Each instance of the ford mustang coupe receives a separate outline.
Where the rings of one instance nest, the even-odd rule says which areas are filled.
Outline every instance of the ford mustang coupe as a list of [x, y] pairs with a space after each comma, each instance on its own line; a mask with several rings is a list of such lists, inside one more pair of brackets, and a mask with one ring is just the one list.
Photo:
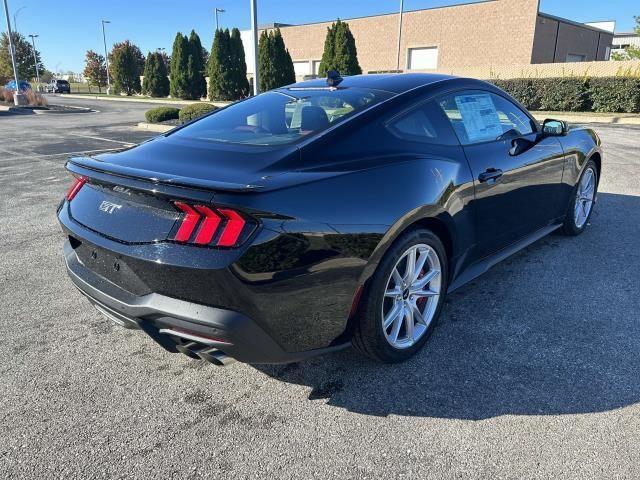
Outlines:
[[518, 102], [496, 87], [482, 81], [431, 74], [369, 75], [342, 78], [334, 71], [329, 78], [298, 83], [243, 100], [122, 152], [68, 159], [66, 167], [75, 178], [57, 212], [66, 238], [64, 254], [70, 279], [98, 310], [123, 327], [141, 329], [168, 351], [183, 353], [221, 366], [235, 360], [252, 363], [285, 363], [350, 346], [381, 362], [399, 362], [411, 357], [425, 344], [436, 324], [447, 293], [474, 279], [501, 260], [555, 230], [577, 236], [587, 227], [596, 197], [602, 159], [599, 136], [587, 128], [571, 128], [556, 119], [538, 123]]

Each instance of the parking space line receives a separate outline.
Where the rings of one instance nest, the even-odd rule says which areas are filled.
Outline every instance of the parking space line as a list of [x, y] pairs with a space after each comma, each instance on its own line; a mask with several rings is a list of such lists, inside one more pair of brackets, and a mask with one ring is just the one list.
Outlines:
[[37, 154], [38, 157], [48, 157], [68, 155], [75, 155], [91, 153], [98, 153], [103, 152], [118, 151], [122, 149], [122, 147], [117, 148], [103, 149], [90, 150], [86, 150], [70, 152], [66, 152], [47, 154]]
[[136, 144], [134, 143], [121, 141], [112, 139], [94, 136], [80, 134], [74, 133], [69, 133], [68, 135], [90, 139], [116, 143], [129, 146], [133, 146]]

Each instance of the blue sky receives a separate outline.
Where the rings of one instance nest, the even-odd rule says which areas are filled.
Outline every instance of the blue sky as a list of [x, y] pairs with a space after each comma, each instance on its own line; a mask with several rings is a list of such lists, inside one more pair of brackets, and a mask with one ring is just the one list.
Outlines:
[[[112, 21], [107, 27], [107, 42], [111, 43], [129, 38], [146, 53], [159, 47], [170, 50], [176, 31], [189, 32], [193, 27], [199, 34], [206, 48], [210, 49], [214, 28], [213, 8], [217, 6], [226, 10], [220, 17], [222, 27], [249, 28], [249, 0], [110, 0], [106, 2], [91, 2], [76, 0], [66, 0], [52, 3], [41, 0], [8, 0], [11, 14], [24, 7], [17, 15], [17, 27], [22, 34], [38, 33], [37, 46], [48, 69], [79, 71], [83, 70], [85, 50], [90, 49], [103, 52], [100, 18], [104, 18]], [[392, 12], [398, 10], [399, 0], [357, 0], [335, 1], [303, 0], [295, 2], [290, 0], [258, 0], [258, 23], [280, 22], [285, 23], [304, 23]], [[640, 2], [636, 0], [541, 0], [541, 11], [577, 21], [614, 20], [618, 21], [618, 31], [630, 31], [633, 25], [633, 15], [640, 15]], [[467, 2], [463, 0], [405, 0], [405, 9], [410, 10]], [[0, 17], [3, 28], [6, 24], [3, 11]]]

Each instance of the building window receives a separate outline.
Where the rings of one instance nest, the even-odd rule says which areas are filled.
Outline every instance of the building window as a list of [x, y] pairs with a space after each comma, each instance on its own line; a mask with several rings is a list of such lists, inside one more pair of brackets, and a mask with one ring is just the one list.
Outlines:
[[408, 51], [408, 60], [407, 65], [409, 70], [421, 70], [436, 69], [438, 66], [438, 47], [427, 47], [423, 48], [410, 48]]
[[607, 46], [605, 50], [605, 60], [610, 60], [611, 54], [611, 47]]
[[296, 77], [308, 75], [310, 74], [309, 61], [294, 61], [293, 64]]
[[586, 60], [586, 55], [569, 53], [566, 57], [566, 62], [585, 62]]

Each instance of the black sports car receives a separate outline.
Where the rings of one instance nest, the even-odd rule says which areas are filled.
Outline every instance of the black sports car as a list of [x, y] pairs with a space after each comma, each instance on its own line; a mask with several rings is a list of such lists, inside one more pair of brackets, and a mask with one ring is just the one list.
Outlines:
[[586, 128], [569, 129], [562, 121], [548, 120], [541, 125], [508, 94], [483, 81], [431, 74], [340, 76], [298, 83], [240, 101], [126, 151], [72, 159], [66, 165], [75, 178], [57, 213], [67, 239], [63, 250], [71, 280], [103, 314], [125, 327], [141, 329], [168, 350], [223, 365], [233, 359], [254, 363], [289, 362], [352, 345], [373, 358], [390, 363], [407, 359], [424, 345], [437, 322], [446, 294], [477, 277], [496, 263], [558, 228], [570, 236], [580, 234], [587, 226], [596, 198], [602, 155], [598, 135]]

